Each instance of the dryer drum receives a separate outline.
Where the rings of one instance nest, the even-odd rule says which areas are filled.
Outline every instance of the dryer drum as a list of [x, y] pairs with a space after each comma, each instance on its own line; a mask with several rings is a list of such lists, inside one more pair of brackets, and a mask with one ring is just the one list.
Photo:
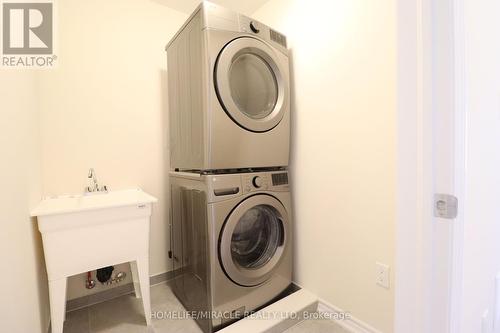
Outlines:
[[274, 109], [277, 103], [278, 97], [278, 84], [274, 72], [265, 59], [258, 55], [250, 52], [243, 53], [236, 56], [231, 65], [228, 73], [229, 77], [230, 89], [232, 98], [240, 110], [249, 117], [255, 119], [261, 119], [267, 117]]
[[255, 38], [247, 37], [239, 37], [227, 44], [217, 58], [214, 76], [214, 83], [217, 96], [227, 115], [241, 127], [252, 132], [266, 132], [271, 130], [280, 123], [287, 109], [289, 92], [288, 83], [284, 78], [285, 70], [279, 60], [275, 51], [265, 42]]

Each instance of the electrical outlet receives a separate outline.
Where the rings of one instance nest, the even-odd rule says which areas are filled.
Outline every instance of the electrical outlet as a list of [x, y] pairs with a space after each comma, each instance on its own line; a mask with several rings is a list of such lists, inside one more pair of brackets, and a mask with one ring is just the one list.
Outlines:
[[389, 266], [378, 262], [376, 262], [376, 284], [384, 288], [389, 289], [390, 287], [390, 270]]

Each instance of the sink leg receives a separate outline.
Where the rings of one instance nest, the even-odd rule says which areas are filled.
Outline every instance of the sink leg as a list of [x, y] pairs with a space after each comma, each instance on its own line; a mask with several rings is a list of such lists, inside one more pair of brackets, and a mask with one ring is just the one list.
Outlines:
[[143, 256], [145, 257], [138, 258], [136, 262], [137, 267], [137, 271], [140, 284], [140, 293], [142, 298], [144, 310], [146, 321], [148, 326], [151, 325], [151, 314], [150, 293], [149, 270], [149, 260], [148, 256]]
[[132, 261], [131, 263], [130, 261], [130, 267], [132, 275], [134, 290], [136, 298], [141, 298], [140, 283], [139, 278], [137, 265], [136, 261]]
[[66, 281], [66, 277], [61, 279], [53, 280], [49, 281], [49, 293], [50, 305], [51, 321], [52, 333], [62, 333], [64, 324], [65, 317], [66, 303], [66, 287], [67, 289]]

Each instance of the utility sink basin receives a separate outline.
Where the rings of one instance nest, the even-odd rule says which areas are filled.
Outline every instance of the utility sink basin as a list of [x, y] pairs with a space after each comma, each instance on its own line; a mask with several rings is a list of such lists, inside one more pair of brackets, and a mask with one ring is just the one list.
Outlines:
[[117, 207], [157, 202], [156, 198], [139, 189], [131, 189], [127, 190], [106, 192], [90, 193], [81, 195], [61, 196], [43, 199], [40, 203], [31, 213], [32, 216], [40, 216], [62, 214]]
[[149, 249], [150, 219], [152, 211], [152, 205], [157, 199], [139, 189], [115, 191], [104, 193], [46, 198], [30, 214], [37, 217], [39, 230], [42, 235], [44, 252], [49, 284], [52, 333], [62, 333], [65, 315], [66, 295], [66, 281], [69, 276], [124, 262], [131, 262], [136, 297], [142, 297], [147, 325], [150, 325], [149, 264]]

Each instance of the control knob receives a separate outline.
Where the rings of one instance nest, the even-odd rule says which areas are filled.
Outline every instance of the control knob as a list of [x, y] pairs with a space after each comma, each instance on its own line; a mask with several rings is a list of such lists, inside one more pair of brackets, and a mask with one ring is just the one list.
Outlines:
[[257, 23], [252, 21], [251, 23], [250, 21], [250, 29], [255, 33], [259, 33], [260, 31], [259, 27], [258, 29], [258, 25]]
[[260, 176], [256, 176], [254, 177], [253, 178], [252, 182], [254, 186], [254, 187], [259, 188], [261, 188], [263, 184], [263, 181], [261, 177]]

